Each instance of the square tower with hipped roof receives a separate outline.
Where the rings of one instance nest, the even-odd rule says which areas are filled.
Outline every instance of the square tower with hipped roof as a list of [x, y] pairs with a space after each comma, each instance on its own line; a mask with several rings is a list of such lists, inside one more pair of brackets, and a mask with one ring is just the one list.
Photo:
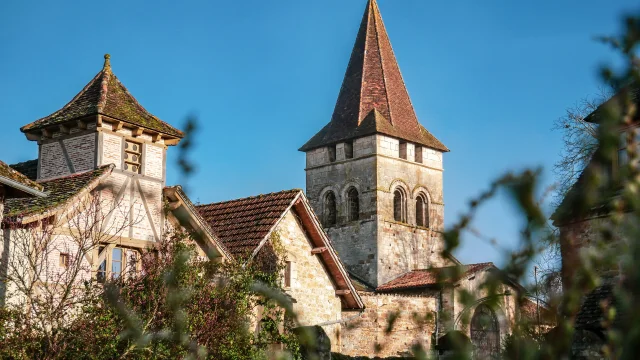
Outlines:
[[71, 101], [58, 111], [22, 127], [21, 130], [29, 140], [37, 141], [39, 148], [36, 175], [38, 181], [48, 181], [83, 173], [111, 164], [114, 169], [105, 184], [101, 196], [121, 207], [121, 211], [114, 212], [113, 218], [117, 216], [123, 219], [108, 218], [110, 222], [119, 221], [132, 223], [122, 236], [136, 246], [142, 246], [138, 241], [156, 241], [160, 239], [163, 226], [162, 201], [162, 190], [165, 186], [166, 154], [168, 146], [176, 145], [183, 136], [182, 132], [148, 112], [129, 92], [112, 71], [108, 53], [104, 58], [103, 68], [93, 78]]
[[370, 0], [367, 5], [338, 97], [331, 121], [299, 149], [306, 153], [307, 194], [342, 258], [351, 272], [374, 286], [384, 283], [408, 271], [451, 264], [452, 260], [442, 258], [439, 254], [442, 244], [440, 234], [443, 228], [443, 193], [442, 189], [443, 153], [450, 150], [419, 123], [401, 74], [376, 2]]

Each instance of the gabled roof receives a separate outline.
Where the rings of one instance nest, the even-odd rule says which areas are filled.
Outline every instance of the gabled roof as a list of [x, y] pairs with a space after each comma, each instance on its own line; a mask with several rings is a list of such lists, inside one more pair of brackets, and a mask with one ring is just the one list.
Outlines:
[[299, 150], [308, 151], [315, 148], [358, 137], [379, 133], [413, 142], [442, 151], [449, 151], [445, 146], [419, 123], [409, 96], [382, 20], [376, 0], [369, 0], [356, 39], [331, 121], [305, 144]]
[[253, 257], [269, 239], [269, 235], [275, 230], [281, 220], [290, 210], [294, 212], [308, 235], [313, 247], [318, 248], [326, 248], [318, 256], [330, 275], [337, 289], [342, 290], [341, 300], [344, 308], [353, 309], [362, 309], [364, 305], [347, 272], [302, 190], [294, 189], [279, 192], [222, 202], [196, 206], [198, 211], [232, 255], [242, 258]]
[[456, 267], [454, 266], [434, 268], [419, 270], [414, 270], [406, 273], [386, 283], [379, 286], [375, 291], [382, 292], [390, 292], [404, 290], [416, 289], [455, 283], [455, 282], [478, 272], [491, 268], [496, 268], [493, 263], [492, 262], [482, 263], [462, 265], [462, 271], [460, 276], [452, 277], [451, 274], [455, 273]]
[[13, 219], [17, 219], [23, 223], [29, 222], [30, 220], [44, 216], [52, 215], [57, 211], [64, 209], [73, 198], [85, 191], [91, 191], [102, 179], [110, 174], [114, 166], [112, 165], [106, 165], [93, 170], [44, 181], [39, 184], [43, 186], [46, 197], [23, 198], [10, 199], [5, 202], [4, 215], [4, 222]]
[[20, 197], [25, 195], [29, 195], [42, 197], [46, 195], [42, 192], [43, 186], [33, 181], [23, 174], [15, 170], [4, 162], [0, 161], [0, 183], [11, 189], [8, 193], [11, 197], [15, 196]]
[[37, 179], [37, 175], [38, 159], [35, 159], [13, 164], [8, 165], [13, 169], [17, 171], [25, 176], [31, 180], [36, 181]]
[[250, 256], [291, 205], [294, 199], [300, 194], [301, 190], [295, 189], [216, 203], [195, 206], [197, 210], [212, 228], [214, 232], [222, 241], [231, 254], [238, 257]]
[[128, 91], [111, 70], [110, 61], [110, 56], [106, 54], [103, 68], [72, 100], [61, 109], [47, 116], [22, 127], [21, 131], [25, 133], [46, 128], [55, 125], [60, 125], [70, 121], [83, 118], [88, 116], [101, 114], [127, 123], [161, 133], [181, 138], [184, 136], [182, 132], [149, 113]]

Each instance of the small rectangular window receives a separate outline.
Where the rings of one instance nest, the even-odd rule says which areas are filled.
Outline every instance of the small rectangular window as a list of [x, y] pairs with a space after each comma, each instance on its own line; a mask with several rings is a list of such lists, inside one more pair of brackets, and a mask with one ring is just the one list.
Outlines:
[[291, 277], [292, 265], [291, 261], [286, 261], [285, 265], [284, 282], [284, 287], [287, 288], [291, 286]]
[[124, 162], [124, 170], [135, 173], [140, 173], [141, 162], [142, 152], [142, 145], [138, 143], [132, 142], [127, 140], [125, 141]]
[[59, 266], [64, 268], [68, 268], [69, 266], [69, 254], [65, 253], [60, 253], [59, 262]]
[[399, 145], [399, 157], [406, 160], [407, 158], [407, 143], [401, 141]]
[[423, 147], [421, 146], [416, 145], [415, 148], [415, 162], [419, 163], [423, 163]]
[[113, 278], [117, 278], [120, 277], [122, 271], [123, 259], [123, 250], [120, 248], [114, 248], [112, 252], [112, 265], [111, 269]]
[[335, 144], [328, 147], [328, 151], [329, 161], [331, 162], [335, 162], [336, 160], [336, 146]]
[[348, 141], [344, 143], [344, 147], [345, 157], [346, 159], [350, 159], [353, 158], [353, 139], [352, 141]]

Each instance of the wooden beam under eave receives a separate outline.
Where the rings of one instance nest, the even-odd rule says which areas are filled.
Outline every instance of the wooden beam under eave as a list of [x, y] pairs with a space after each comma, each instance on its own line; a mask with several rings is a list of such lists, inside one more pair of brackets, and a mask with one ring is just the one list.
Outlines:
[[98, 114], [97, 116], [96, 114], [96, 125], [97, 127], [101, 127], [102, 125], [102, 115]]
[[342, 296], [351, 294], [351, 292], [350, 290], [346, 290], [338, 289], [340, 290], [336, 290], [335, 293], [338, 296]]
[[134, 127], [132, 131], [132, 135], [135, 137], [141, 136], [143, 132], [144, 129], [141, 127]]
[[42, 130], [42, 137], [45, 138], [50, 138], [52, 137], [52, 133], [50, 129], [45, 128], [43, 129]]
[[83, 130], [87, 129], [87, 124], [82, 120], [77, 120], [77, 126], [78, 128]]
[[64, 125], [59, 125], [59, 129], [60, 133], [65, 134], [69, 134], [70, 132], [70, 128], [68, 126]]
[[174, 202], [169, 202], [167, 206], [168, 206], [169, 210], [175, 210], [181, 206], [182, 205], [180, 201], [172, 201]]
[[155, 142], [160, 142], [158, 141], [162, 140], [162, 134], [158, 133], [157, 133], [152, 136], [152, 141]]
[[113, 131], [117, 131], [122, 129], [123, 125], [123, 122], [121, 121], [117, 121], [114, 123], [113, 130]]
[[311, 250], [311, 254], [319, 254], [324, 252], [327, 251], [327, 247], [316, 247]]

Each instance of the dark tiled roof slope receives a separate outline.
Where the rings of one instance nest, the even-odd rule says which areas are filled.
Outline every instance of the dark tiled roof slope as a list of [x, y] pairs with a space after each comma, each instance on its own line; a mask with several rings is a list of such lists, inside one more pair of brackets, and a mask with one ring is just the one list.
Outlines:
[[38, 159], [34, 159], [27, 161], [9, 165], [13, 169], [21, 173], [31, 180], [36, 181], [37, 179], [37, 173]]
[[104, 115], [135, 125], [165, 134], [178, 137], [184, 137], [182, 132], [154, 116], [138, 103], [136, 99], [132, 96], [111, 70], [108, 55], [105, 55], [105, 66], [66, 106], [50, 115], [22, 127], [20, 131], [27, 132], [44, 128], [54, 125], [62, 124], [68, 121], [98, 114]]
[[380, 133], [424, 145], [442, 151], [448, 151], [447, 147], [424, 128], [418, 121], [383, 23], [376, 0], [370, 0], [362, 20], [338, 97], [331, 121], [305, 144], [299, 150], [306, 151], [333, 143], [358, 137]]
[[41, 191], [43, 186], [33, 181], [23, 174], [21, 172], [17, 171], [10, 166], [0, 160], [0, 176], [16, 182], [27, 187], [40, 191]]
[[[536, 303], [535, 299], [524, 298], [524, 300], [520, 303], [520, 307], [521, 315], [530, 322], [537, 323], [538, 307]], [[541, 303], [539, 307], [540, 311], [540, 319], [542, 324], [551, 325], [555, 324], [555, 316], [553, 312], [548, 308]]]
[[302, 192], [299, 188], [280, 192], [222, 202], [196, 206], [197, 211], [204, 218], [232, 255], [243, 257], [251, 254], [277, 222], [296, 197]]
[[47, 197], [10, 199], [5, 202], [4, 214], [5, 219], [13, 217], [23, 217], [43, 212], [64, 204], [75, 195], [92, 184], [94, 180], [111, 171], [113, 165], [106, 165], [97, 169], [60, 178], [44, 181], [40, 183], [44, 188]]
[[[615, 299], [613, 291], [614, 286], [610, 282], [596, 288], [584, 297], [583, 303], [576, 317], [575, 324], [575, 328], [592, 329], [602, 329], [602, 322], [604, 319], [602, 307], [603, 303], [609, 306], [615, 306]], [[619, 320], [619, 313], [615, 320]]]
[[452, 273], [457, 269], [453, 266], [410, 271], [384, 284], [379, 286], [376, 290], [380, 292], [385, 292], [421, 288], [454, 282], [479, 271], [495, 266], [490, 262], [484, 263], [470, 264], [462, 266], [462, 274], [458, 277], [453, 278], [449, 273]]

